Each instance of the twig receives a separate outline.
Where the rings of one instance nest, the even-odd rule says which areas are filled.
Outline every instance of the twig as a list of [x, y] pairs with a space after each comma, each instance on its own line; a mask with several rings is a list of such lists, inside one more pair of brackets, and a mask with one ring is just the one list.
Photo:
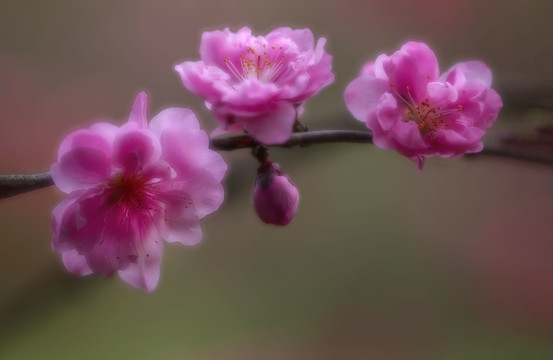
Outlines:
[[[270, 147], [284, 147], [288, 148], [296, 146], [306, 146], [314, 144], [331, 143], [372, 143], [372, 134], [367, 131], [345, 130], [322, 130], [320, 131], [313, 131], [294, 133], [288, 141], [282, 144], [269, 146]], [[8, 197], [53, 185], [52, 178], [48, 172], [25, 175], [0, 175], [0, 198], [6, 198]], [[542, 164], [553, 165], [553, 157], [549, 157], [538, 154], [525, 152], [519, 148], [506, 145], [486, 145], [483, 151], [478, 153], [468, 154], [465, 156], [473, 158], [483, 155], [495, 156]], [[220, 136], [211, 139], [211, 148], [215, 150], [225, 151], [229, 151], [247, 148], [253, 149], [262, 145], [247, 135], [232, 135], [230, 136]]]
[[553, 157], [544, 155], [538, 153], [525, 151], [517, 147], [513, 147], [500, 145], [491, 145], [487, 144], [481, 152], [465, 154], [464, 157], [469, 158], [478, 158], [483, 155], [488, 156], [492, 156], [506, 158], [539, 164], [549, 165], [553, 165]]
[[0, 198], [7, 198], [22, 193], [50, 186], [54, 184], [49, 172], [45, 172], [37, 174], [30, 174], [26, 175], [22, 174], [12, 175], [0, 175]]
[[[270, 147], [284, 147], [288, 148], [296, 146], [305, 146], [313, 144], [330, 143], [372, 143], [372, 134], [367, 131], [345, 130], [322, 130], [316, 131], [293, 133], [288, 141], [282, 144], [268, 146]], [[253, 148], [259, 145], [253, 138], [247, 135], [234, 135], [232, 136], [220, 136], [211, 139], [211, 148], [216, 150], [229, 151], [244, 148]]]

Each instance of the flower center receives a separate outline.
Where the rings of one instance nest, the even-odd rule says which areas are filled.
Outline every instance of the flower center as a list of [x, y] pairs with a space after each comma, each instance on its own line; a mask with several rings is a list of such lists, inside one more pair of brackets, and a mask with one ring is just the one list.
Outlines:
[[111, 198], [114, 202], [133, 203], [137, 199], [139, 200], [146, 195], [146, 190], [145, 179], [141, 176], [140, 172], [137, 171], [132, 173], [125, 173], [116, 175], [107, 186], [111, 193]]
[[288, 72], [290, 68], [286, 66], [286, 57], [282, 46], [268, 46], [264, 44], [261, 49], [257, 51], [250, 47], [245, 54], [242, 54], [239, 59], [240, 64], [236, 66], [229, 56], [224, 61], [231, 74], [235, 76], [237, 80], [241, 81], [247, 79], [257, 79], [265, 83], [274, 82], [278, 82], [283, 79]]
[[439, 129], [447, 129], [451, 127], [451, 121], [446, 120], [446, 116], [450, 114], [464, 109], [464, 106], [460, 105], [453, 109], [442, 110], [440, 106], [435, 106], [430, 103], [428, 98], [425, 98], [422, 102], [418, 103], [414, 100], [408, 86], [405, 87], [406, 96], [399, 93], [392, 82], [390, 86], [395, 92], [398, 97], [405, 103], [407, 112], [405, 120], [415, 122], [422, 136], [434, 136]]
[[150, 218], [154, 212], [161, 212], [162, 206], [156, 197], [157, 192], [153, 183], [142, 175], [139, 170], [131, 172], [119, 174], [114, 177], [107, 186], [108, 195], [111, 202], [114, 207], [118, 207], [122, 212], [125, 221], [129, 218], [139, 216], [145, 218]]
[[139, 169], [134, 171], [121, 173], [113, 177], [107, 186], [106, 190], [111, 208], [114, 212], [110, 214], [117, 214], [119, 221], [130, 222], [137, 222], [144, 225], [156, 223], [160, 216], [164, 221], [168, 221], [166, 207], [168, 202], [182, 206], [186, 209], [194, 205], [191, 197], [182, 191], [178, 190], [167, 191], [163, 189], [163, 184], [169, 179], [144, 176]]

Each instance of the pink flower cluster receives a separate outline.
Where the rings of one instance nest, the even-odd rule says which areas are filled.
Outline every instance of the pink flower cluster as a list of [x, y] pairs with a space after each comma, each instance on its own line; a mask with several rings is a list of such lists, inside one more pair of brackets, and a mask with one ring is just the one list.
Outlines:
[[[209, 139], [190, 110], [179, 108], [164, 109], [148, 123], [146, 115], [147, 95], [141, 92], [135, 100], [127, 123], [119, 127], [106, 123], [98, 123], [70, 134], [60, 144], [57, 161], [50, 167], [54, 182], [67, 196], [53, 211], [53, 248], [61, 254], [64, 265], [71, 272], [82, 275], [100, 273], [109, 276], [117, 272], [123, 280], [136, 287], [152, 291], [158, 283], [164, 241], [194, 246], [202, 237], [199, 220], [219, 208], [224, 196], [221, 182], [227, 167], [220, 155], [209, 149]], [[455, 157], [482, 150], [481, 137], [496, 118], [502, 105], [501, 99], [491, 87], [491, 71], [479, 60], [459, 63], [440, 76], [436, 56], [425, 43], [408, 42], [391, 56], [383, 55], [365, 65], [359, 77], [350, 83], [343, 94], [348, 110], [372, 131], [374, 144], [385, 149], [394, 149], [417, 163], [420, 170], [427, 156]], [[324, 51], [325, 38], [319, 39], [316, 46], [311, 31], [279, 28], [264, 36], [254, 36], [248, 27], [233, 33], [228, 29], [203, 33], [200, 49], [201, 61], [184, 62], [176, 67], [186, 88], [204, 100], [220, 125], [217, 133], [242, 129], [264, 145], [281, 144], [288, 140], [305, 101], [334, 80], [331, 65], [331, 56]], [[262, 222], [283, 226], [291, 221], [298, 207], [299, 193], [292, 181], [271, 161], [263, 147], [263, 153], [256, 158], [261, 162], [252, 197], [253, 207]]]
[[376, 146], [385, 149], [394, 149], [418, 164], [421, 170], [426, 156], [455, 157], [482, 150], [483, 145], [480, 139], [496, 118], [502, 105], [499, 95], [490, 87], [492, 78], [491, 72], [485, 64], [479, 61], [460, 62], [440, 76], [437, 59], [432, 51], [426, 44], [417, 42], [408, 42], [390, 56], [383, 54], [364, 66], [359, 77], [350, 83], [344, 92], [344, 99], [348, 108], [356, 119], [365, 123], [367, 127], [373, 131], [373, 141]]
[[289, 139], [296, 119], [305, 101], [335, 80], [331, 65], [331, 56], [324, 51], [325, 39], [321, 37], [315, 46], [312, 32], [308, 29], [295, 30], [288, 28], [278, 28], [264, 36], [254, 36], [249, 28], [245, 27], [234, 33], [228, 29], [203, 33], [200, 48], [201, 61], [193, 62], [188, 61], [176, 66], [175, 70], [179, 73], [185, 87], [194, 94], [203, 99], [220, 125], [217, 133], [228, 131], [243, 130], [264, 144], [279, 144]]
[[60, 145], [57, 162], [52, 165], [51, 173], [57, 187], [69, 195], [53, 210], [53, 248], [62, 254], [63, 261], [68, 271], [82, 275], [100, 273], [108, 276], [118, 271], [120, 277], [133, 286], [152, 291], [158, 283], [163, 245], [162, 240], [190, 245], [198, 243], [202, 236], [199, 219], [216, 210], [222, 203], [224, 194], [221, 182], [227, 167], [220, 155], [210, 150], [208, 137], [200, 128], [195, 116], [189, 109], [169, 108], [159, 113], [147, 125], [146, 110], [147, 94], [141, 93], [137, 97], [127, 123], [120, 127], [105, 123], [97, 123], [87, 129], [77, 130], [66, 137]]

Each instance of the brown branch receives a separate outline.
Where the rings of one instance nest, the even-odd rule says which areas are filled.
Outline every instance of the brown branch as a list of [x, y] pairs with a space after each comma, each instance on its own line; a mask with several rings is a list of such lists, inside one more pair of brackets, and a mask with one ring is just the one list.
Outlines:
[[0, 199], [10, 197], [22, 193], [50, 186], [54, 184], [49, 172], [45, 172], [37, 174], [32, 174], [4, 175], [0, 175]]
[[493, 145], [487, 144], [481, 152], [465, 154], [464, 157], [469, 158], [478, 158], [484, 155], [511, 159], [533, 163], [547, 165], [553, 165], [553, 154], [549, 156], [532, 151], [528, 151], [524, 148], [501, 145]]
[[[293, 133], [288, 141], [282, 144], [274, 145], [269, 145], [269, 147], [284, 147], [288, 148], [296, 146], [305, 146], [313, 144], [330, 143], [372, 143], [372, 134], [367, 131], [343, 130], [321, 130], [315, 131]], [[211, 147], [215, 150], [229, 151], [244, 148], [254, 148], [260, 144], [251, 137], [247, 135], [233, 135], [231, 136], [220, 136], [211, 139]]]
[[[288, 148], [297, 146], [301, 147], [314, 144], [331, 143], [372, 143], [372, 134], [368, 131], [344, 130], [322, 130], [320, 131], [313, 131], [294, 133], [288, 141], [282, 144], [270, 146], [273, 147], [284, 147]], [[38, 174], [20, 175], [0, 175], [0, 198], [6, 198], [8, 197], [53, 185], [52, 178], [48, 172]], [[505, 142], [500, 145], [486, 145], [483, 151], [479, 153], [467, 154], [466, 157], [478, 157], [485, 155], [507, 158], [542, 164], [553, 165], [553, 157], [544, 156], [543, 154], [527, 152], [519, 147], [512, 146]], [[211, 148], [215, 150], [225, 151], [229, 151], [247, 148], [251, 149], [262, 146], [248, 135], [232, 135], [230, 136], [220, 136], [211, 139]]]

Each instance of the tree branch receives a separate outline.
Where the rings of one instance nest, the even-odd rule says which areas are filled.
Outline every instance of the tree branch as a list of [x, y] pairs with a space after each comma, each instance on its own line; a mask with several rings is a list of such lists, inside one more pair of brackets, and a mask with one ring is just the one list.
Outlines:
[[[313, 131], [293, 133], [288, 141], [282, 144], [274, 145], [270, 145], [267, 147], [283, 147], [288, 148], [296, 146], [305, 146], [313, 144], [330, 143], [372, 143], [372, 134], [367, 131], [345, 130], [322, 130], [318, 131]], [[211, 139], [211, 148], [215, 150], [229, 151], [244, 148], [253, 148], [260, 144], [248, 135], [233, 135], [231, 136], [219, 136]]]
[[[288, 148], [298, 146], [302, 147], [314, 144], [331, 143], [372, 143], [372, 134], [368, 131], [346, 130], [322, 130], [320, 131], [313, 131], [294, 133], [288, 141], [282, 144], [269, 146], [270, 147], [283, 147]], [[53, 185], [53, 181], [48, 171], [43, 173], [24, 175], [0, 175], [0, 199], [8, 197]], [[483, 155], [495, 156], [548, 165], [553, 165], [553, 156], [546, 156], [540, 153], [524, 151], [523, 147], [510, 145], [504, 142], [499, 145], [495, 145], [487, 144], [481, 152], [464, 155], [467, 157], [474, 158]], [[261, 145], [248, 135], [232, 135], [230, 136], [219, 136], [211, 139], [211, 148], [215, 150], [225, 151], [229, 151], [247, 148], [252, 149]]]
[[37, 174], [30, 174], [26, 175], [22, 174], [14, 175], [0, 175], [0, 199], [10, 197], [22, 193], [50, 186], [54, 184], [49, 172], [45, 172]]

